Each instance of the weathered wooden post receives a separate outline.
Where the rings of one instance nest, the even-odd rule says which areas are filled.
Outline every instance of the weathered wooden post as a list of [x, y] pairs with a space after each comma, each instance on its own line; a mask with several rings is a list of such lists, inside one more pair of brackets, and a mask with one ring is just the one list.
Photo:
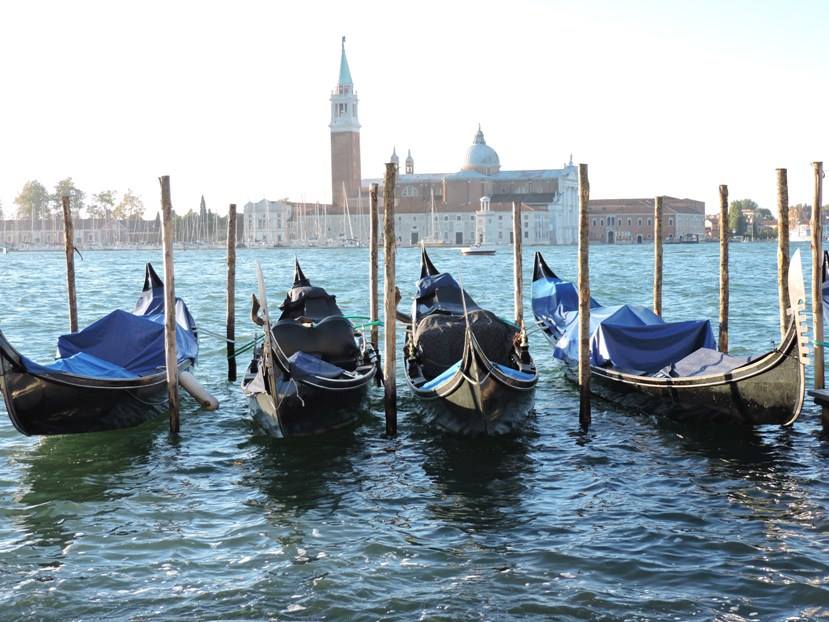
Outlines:
[[521, 216], [522, 206], [520, 201], [513, 201], [512, 205], [513, 225], [514, 277], [514, 319], [520, 330], [523, 330], [523, 283], [522, 260], [522, 229]]
[[70, 197], [66, 195], [61, 196], [64, 222], [64, 233], [67, 274], [68, 302], [69, 310], [70, 332], [75, 333], [78, 329], [74, 261], [74, 229], [70, 207]]
[[178, 376], [176, 340], [175, 298], [173, 252], [174, 227], [173, 223], [169, 175], [159, 177], [161, 187], [162, 221], [162, 238], [165, 278], [164, 284], [165, 338], [165, 360], [170, 416], [170, 432], [176, 435], [179, 431], [179, 409]]
[[788, 191], [787, 182], [787, 169], [783, 168], [776, 169], [777, 185], [778, 220], [778, 284], [781, 342], [785, 334], [788, 324], [787, 314], [790, 304], [788, 294], [789, 245]]
[[228, 215], [227, 240], [227, 294], [226, 327], [228, 371], [228, 381], [236, 381], [237, 374], [235, 352], [235, 279], [237, 228], [236, 204], [230, 204]]
[[378, 319], [378, 303], [377, 282], [378, 260], [378, 212], [377, 208], [378, 198], [378, 183], [372, 183], [370, 187], [369, 196], [370, 197], [369, 242], [369, 314], [371, 325], [371, 335], [370, 340], [376, 349], [378, 345], [378, 327], [376, 323]]
[[814, 389], [825, 389], [824, 350], [822, 344], [824, 340], [822, 282], [822, 261], [823, 257], [822, 244], [822, 218], [821, 214], [822, 194], [823, 162], [813, 162], [814, 174], [814, 189], [811, 219], [812, 284], [813, 337], [814, 347]]
[[662, 268], [663, 264], [663, 229], [662, 224], [663, 196], [656, 196], [654, 203], [654, 253], [653, 298], [653, 307], [654, 313], [660, 316], [662, 315], [662, 280], [663, 272]]
[[729, 304], [729, 270], [728, 247], [729, 242], [728, 217], [728, 185], [719, 185], [720, 205], [720, 221], [719, 225], [720, 245], [720, 272], [719, 295], [719, 352], [728, 353], [728, 326]]
[[588, 165], [581, 163], [578, 167], [579, 201], [578, 287], [579, 295], [579, 373], [580, 401], [579, 422], [582, 430], [587, 431], [591, 423], [590, 387], [590, 298], [589, 265], [588, 212], [589, 192]]
[[387, 162], [384, 183], [384, 258], [385, 270], [384, 293], [384, 358], [383, 362], [385, 390], [384, 395], [384, 404], [387, 435], [394, 436], [397, 432], [396, 375], [395, 367], [396, 357], [396, 283], [395, 264], [396, 240], [394, 216], [395, 208], [395, 194], [396, 164]]

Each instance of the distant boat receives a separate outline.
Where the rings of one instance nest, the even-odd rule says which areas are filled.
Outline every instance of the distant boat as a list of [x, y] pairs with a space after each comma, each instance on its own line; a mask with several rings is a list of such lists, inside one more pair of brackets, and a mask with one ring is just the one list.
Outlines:
[[461, 248], [460, 251], [463, 255], [481, 256], [488, 255], [493, 255], [496, 253], [496, 249], [490, 246], [482, 245], [480, 243], [467, 247]]

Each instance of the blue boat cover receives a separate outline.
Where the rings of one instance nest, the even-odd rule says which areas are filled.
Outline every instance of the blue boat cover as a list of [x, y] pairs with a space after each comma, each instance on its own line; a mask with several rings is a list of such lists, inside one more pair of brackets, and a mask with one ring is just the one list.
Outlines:
[[320, 377], [332, 379], [341, 376], [346, 370], [330, 363], [329, 363], [318, 357], [301, 351], [297, 351], [288, 358], [290, 374], [299, 381], [307, 378]]
[[[134, 314], [117, 309], [76, 333], [62, 335], [58, 340], [58, 360], [48, 365], [40, 365], [22, 356], [27, 371], [34, 373], [59, 372], [88, 377], [114, 379], [132, 379], [157, 373], [166, 367], [164, 339], [163, 288], [155, 288], [144, 292], [138, 302]], [[188, 359], [195, 363], [198, 352], [198, 342], [193, 319], [183, 301], [176, 299], [176, 344], [179, 363]]]
[[[425, 383], [419, 388], [422, 390], [430, 390], [435, 389], [455, 375], [460, 367], [461, 361], [458, 361], [443, 372], [440, 375]], [[528, 381], [532, 380], [534, 376], [526, 373], [498, 363], [493, 363], [493, 366], [506, 375], [518, 380]]]
[[[590, 365], [613, 368], [636, 373], [654, 373], [701, 348], [716, 348], [709, 319], [667, 323], [645, 306], [634, 305], [601, 306], [591, 298], [590, 329]], [[578, 295], [573, 284], [548, 277], [533, 283], [533, 309], [537, 316], [550, 323], [560, 336], [554, 350], [554, 356], [571, 364], [578, 362]]]
[[420, 310], [421, 314], [439, 311], [455, 315], [462, 315], [465, 299], [467, 311], [481, 309], [468, 293], [464, 291], [463, 294], [460, 286], [450, 273], [443, 272], [435, 275], [426, 276], [418, 280], [416, 284], [417, 289], [415, 301], [415, 305], [424, 305]]

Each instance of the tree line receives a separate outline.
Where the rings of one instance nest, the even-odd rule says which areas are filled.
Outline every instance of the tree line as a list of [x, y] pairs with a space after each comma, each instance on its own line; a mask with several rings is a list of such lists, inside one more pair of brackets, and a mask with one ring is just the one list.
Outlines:
[[142, 218], [145, 212], [142, 198], [129, 189], [118, 198], [118, 192], [113, 190], [105, 190], [88, 195], [74, 184], [73, 179], [69, 177], [58, 182], [54, 187], [54, 191], [50, 192], [44, 185], [37, 180], [27, 181], [14, 201], [17, 207], [16, 215], [18, 219], [29, 219], [36, 220], [62, 213], [62, 196], [68, 196], [71, 211], [78, 217], [84, 211], [87, 217], [102, 219], [110, 219], [123, 220], [131, 218]]
[[[77, 187], [70, 176], [58, 182], [51, 193], [39, 180], [28, 180], [14, 200], [16, 207], [15, 217], [20, 221], [30, 221], [34, 228], [34, 223], [56, 218], [62, 222], [62, 197], [68, 196], [70, 209], [74, 217], [92, 219], [92, 229], [97, 228], [96, 221], [100, 223], [120, 223], [127, 240], [122, 240], [121, 230], [117, 231], [118, 241], [137, 240], [147, 243], [153, 238], [160, 236], [160, 218], [157, 213], [154, 220], [143, 220], [145, 209], [141, 197], [129, 189], [123, 194], [111, 189], [89, 194]], [[190, 208], [184, 215], [174, 214], [174, 223], [177, 241], [188, 243], [203, 242], [217, 242], [226, 239], [227, 218], [208, 210], [203, 195], [197, 212]], [[0, 220], [5, 220], [3, 206], [0, 202]]]
[[[772, 237], [776, 235], [771, 228], [762, 226], [764, 222], [776, 222], [774, 215], [769, 209], [759, 207], [757, 203], [751, 199], [739, 199], [731, 202], [729, 206], [728, 219], [728, 228], [732, 235], [750, 235], [757, 238]], [[811, 217], [812, 205], [804, 204], [789, 205], [789, 219], [792, 224], [807, 223]], [[821, 210], [826, 211], [829, 206], [823, 206]]]

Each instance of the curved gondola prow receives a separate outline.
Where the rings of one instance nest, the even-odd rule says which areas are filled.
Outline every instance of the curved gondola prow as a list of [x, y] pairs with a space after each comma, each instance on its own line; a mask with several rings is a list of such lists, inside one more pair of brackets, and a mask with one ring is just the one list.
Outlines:
[[163, 282], [155, 271], [151, 263], [147, 262], [145, 269], [145, 279], [142, 291], [145, 292], [158, 288], [163, 288], [164, 286]]
[[425, 246], [421, 250], [421, 272], [420, 279], [424, 278], [428, 276], [434, 276], [440, 274], [440, 272], [434, 265], [429, 257], [427, 252]]
[[28, 435], [18, 418], [14, 407], [14, 403], [8, 383], [8, 377], [15, 367], [20, 369], [24, 368], [21, 356], [0, 331], [0, 393], [2, 393], [8, 415], [12, 423], [17, 430], [23, 434]]
[[302, 287], [307, 287], [311, 285], [310, 281], [304, 274], [299, 263], [298, 258], [295, 257], [294, 276], [293, 288]]
[[536, 251], [534, 260], [533, 281], [536, 281], [545, 278], [551, 278], [558, 279], [557, 275], [549, 268], [540, 251]]

